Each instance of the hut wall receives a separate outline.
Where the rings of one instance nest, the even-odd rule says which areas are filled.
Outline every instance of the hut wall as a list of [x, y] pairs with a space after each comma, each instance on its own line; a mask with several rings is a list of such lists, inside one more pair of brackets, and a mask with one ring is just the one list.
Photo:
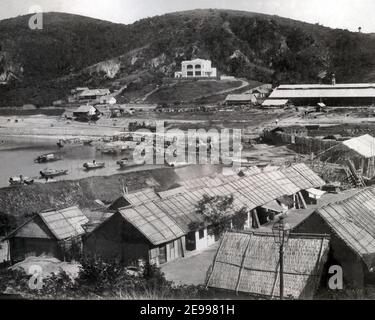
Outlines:
[[207, 228], [206, 228], [199, 231], [199, 230], [195, 232], [196, 250], [202, 250], [208, 247], [207, 230]]
[[118, 214], [97, 229], [89, 236], [84, 239], [84, 252], [100, 256], [106, 259], [119, 259], [124, 264], [129, 265], [137, 263], [138, 259], [143, 259], [148, 262], [150, 257], [149, 254], [150, 244], [146, 238], [134, 227], [130, 224], [125, 222]]
[[9, 243], [9, 241], [7, 240], [0, 242], [0, 264], [2, 263], [10, 260]]
[[166, 244], [167, 252], [167, 262], [172, 261], [176, 259], [184, 256], [183, 251], [182, 242], [182, 238], [178, 239]]
[[299, 225], [294, 228], [292, 232], [299, 233], [306, 233], [329, 234], [331, 237], [330, 246], [332, 261], [337, 261], [337, 264], [342, 265], [344, 281], [350, 284], [355, 288], [363, 288], [365, 278], [368, 274], [367, 268], [359, 256], [352, 251], [344, 242], [333, 233], [330, 228], [317, 213], [313, 213]]
[[57, 258], [62, 260], [62, 253], [60, 249], [56, 240], [51, 239], [31, 238], [27, 238], [15, 237], [10, 239], [10, 253], [11, 261], [15, 262], [24, 260], [27, 256], [39, 256], [43, 254], [49, 255]]

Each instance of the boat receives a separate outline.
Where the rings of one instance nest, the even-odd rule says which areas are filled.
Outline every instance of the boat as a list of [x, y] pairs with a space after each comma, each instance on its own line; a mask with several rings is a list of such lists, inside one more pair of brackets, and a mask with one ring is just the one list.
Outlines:
[[124, 158], [120, 160], [119, 159], [116, 163], [121, 167], [119, 168], [123, 168], [129, 165], [129, 160], [128, 158]]
[[62, 170], [56, 169], [45, 169], [41, 171], [40, 170], [40, 174], [42, 178], [52, 178], [60, 176], [67, 175], [68, 174], [68, 170], [60, 169]]
[[115, 154], [113, 155], [120, 153], [120, 150], [119, 150], [115, 148], [105, 148], [107, 149], [102, 149], [101, 152], [103, 154], [113, 154], [111, 155]]
[[83, 140], [83, 145], [89, 146], [90, 145], [93, 143], [93, 140]]
[[9, 179], [9, 183], [11, 186], [15, 186], [26, 185], [30, 185], [34, 183], [34, 180], [30, 178], [26, 177], [23, 177], [21, 174], [20, 176], [14, 177], [10, 177]]
[[58, 142], [57, 143], [58, 148], [63, 148], [64, 146], [63, 142], [61, 140]]
[[98, 162], [94, 161], [92, 162], [88, 162], [83, 164], [83, 167], [87, 170], [91, 170], [104, 168], [105, 167], [105, 163], [103, 162]]
[[48, 154], [46, 154], [38, 156], [34, 161], [34, 162], [39, 163], [43, 163], [48, 162], [57, 161], [62, 159], [62, 157], [56, 154], [52, 153]]

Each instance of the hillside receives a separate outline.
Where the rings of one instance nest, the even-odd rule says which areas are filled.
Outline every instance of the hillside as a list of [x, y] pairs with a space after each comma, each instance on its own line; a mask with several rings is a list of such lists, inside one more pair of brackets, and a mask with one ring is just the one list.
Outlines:
[[0, 21], [0, 106], [20, 105], [27, 103], [46, 105], [57, 99], [62, 98], [75, 86], [108, 86], [115, 90], [128, 83], [128, 93], [161, 83], [162, 79], [173, 75], [182, 60], [198, 57], [211, 59], [220, 72], [263, 82], [318, 82], [317, 75], [320, 71], [334, 72], [339, 82], [362, 82], [375, 80], [375, 37], [370, 34], [353, 33], [343, 30], [333, 29], [279, 17], [240, 11], [206, 9], [173, 13], [141, 20], [131, 25], [117, 24], [80, 16], [58, 13], [44, 14], [44, 30], [28, 30], [28, 15]]

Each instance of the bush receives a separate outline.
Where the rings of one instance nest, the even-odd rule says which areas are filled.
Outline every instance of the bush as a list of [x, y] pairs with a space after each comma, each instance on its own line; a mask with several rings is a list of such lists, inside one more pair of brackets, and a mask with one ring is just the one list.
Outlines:
[[43, 279], [43, 287], [39, 290], [30, 290], [29, 283], [31, 276], [22, 271], [6, 269], [0, 271], [0, 292], [6, 292], [14, 294], [19, 294], [24, 297], [34, 299], [103, 299], [107, 298], [116, 299], [186, 299], [204, 297], [208, 297], [210, 291], [201, 286], [186, 286], [176, 285], [172, 282], [166, 280], [160, 269], [154, 265], [146, 264], [143, 271], [138, 275], [131, 275], [127, 272], [126, 268], [117, 261], [106, 261], [100, 258], [86, 256], [81, 259], [81, 269], [77, 278], [73, 279], [63, 271], [56, 275], [53, 274], [48, 277]]

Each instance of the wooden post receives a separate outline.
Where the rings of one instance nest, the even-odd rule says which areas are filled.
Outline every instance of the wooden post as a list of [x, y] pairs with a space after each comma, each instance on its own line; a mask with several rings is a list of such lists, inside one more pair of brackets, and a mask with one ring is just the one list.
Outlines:
[[250, 221], [251, 219], [251, 215], [250, 210], [247, 210], [247, 228], [248, 230], [251, 229], [251, 221]]
[[366, 175], [369, 179], [370, 175], [370, 172], [371, 162], [370, 158], [368, 159], [367, 160], [367, 166]]
[[303, 209], [306, 209], [307, 207], [306, 203], [300, 191], [299, 190], [298, 194], [302, 205], [301, 205]]
[[365, 159], [362, 157], [361, 160], [360, 170], [362, 175], [364, 174]]
[[299, 194], [295, 194], [296, 209], [301, 209], [301, 206], [300, 201], [298, 195]]
[[252, 211], [252, 227], [256, 229], [258, 229], [260, 226], [259, 217], [258, 219], [257, 210], [255, 209], [253, 210]]

